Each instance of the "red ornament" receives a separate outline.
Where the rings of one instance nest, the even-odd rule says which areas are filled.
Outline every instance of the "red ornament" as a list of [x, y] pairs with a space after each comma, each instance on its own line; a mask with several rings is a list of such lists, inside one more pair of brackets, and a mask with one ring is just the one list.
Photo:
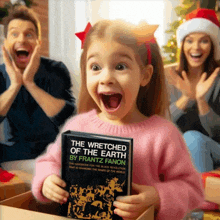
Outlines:
[[7, 172], [9, 171], [3, 170], [1, 167], [0, 169], [0, 182], [4, 182], [2, 183], [7, 182], [9, 182], [15, 175], [15, 174]]
[[82, 49], [86, 38], [87, 33], [88, 33], [92, 26], [89, 21], [84, 31], [82, 32], [75, 33], [76, 36], [81, 40], [82, 44], [81, 43], [81, 47]]

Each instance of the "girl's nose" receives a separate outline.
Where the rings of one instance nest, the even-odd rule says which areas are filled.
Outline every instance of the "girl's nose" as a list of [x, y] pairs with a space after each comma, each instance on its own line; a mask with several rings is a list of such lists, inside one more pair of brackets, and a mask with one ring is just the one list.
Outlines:
[[115, 80], [113, 71], [108, 70], [110, 69], [106, 69], [102, 71], [100, 79], [100, 83], [103, 85], [105, 85], [114, 84]]

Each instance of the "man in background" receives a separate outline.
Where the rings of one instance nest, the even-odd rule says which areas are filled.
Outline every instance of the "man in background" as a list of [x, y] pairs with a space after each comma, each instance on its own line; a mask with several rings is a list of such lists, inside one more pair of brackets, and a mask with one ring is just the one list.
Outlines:
[[31, 10], [24, 6], [20, 6], [14, 8], [3, 21], [4, 27], [4, 45], [2, 48], [4, 64], [0, 65], [0, 123], [4, 123], [5, 140], [0, 142], [0, 162], [29, 159], [34, 159], [44, 151], [47, 145], [55, 140], [60, 128], [67, 118], [75, 113], [75, 100], [71, 91], [71, 81], [69, 71], [63, 63], [46, 58], [40, 57], [41, 33], [41, 29], [39, 21], [36, 16]]

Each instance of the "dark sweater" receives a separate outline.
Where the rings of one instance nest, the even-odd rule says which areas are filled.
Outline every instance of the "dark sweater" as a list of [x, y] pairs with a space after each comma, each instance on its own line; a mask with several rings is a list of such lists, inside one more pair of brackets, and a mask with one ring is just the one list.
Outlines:
[[218, 76], [212, 86], [206, 94], [205, 98], [210, 108], [210, 110], [207, 114], [202, 116], [198, 114], [198, 109], [196, 101], [191, 101], [188, 105], [186, 110], [184, 111], [176, 107], [176, 102], [181, 96], [181, 92], [174, 87], [175, 86], [170, 86], [170, 90], [171, 96], [170, 95], [171, 102], [170, 109], [172, 117], [173, 123], [174, 121], [183, 133], [190, 130], [196, 130], [210, 137], [214, 140], [220, 143], [220, 76]]
[[[48, 117], [37, 103], [26, 89], [24, 86], [22, 86], [13, 103], [8, 113], [5, 117], [0, 116], [0, 123], [4, 123], [4, 132], [5, 140], [1, 141], [4, 145], [20, 147], [20, 150], [29, 152], [29, 157], [35, 158], [37, 156], [43, 151], [50, 142], [54, 141], [59, 131], [60, 126], [65, 122], [65, 120], [75, 112], [75, 100], [71, 92], [71, 86], [72, 86], [69, 72], [65, 65], [61, 62], [59, 62], [45, 58], [41, 58], [41, 63], [38, 71], [35, 76], [34, 80], [37, 86], [44, 90], [48, 93], [57, 98], [64, 99], [66, 103], [63, 109], [58, 114], [51, 118]], [[10, 86], [10, 80], [3, 64], [0, 67], [0, 95]], [[17, 159], [23, 159], [22, 157]]]

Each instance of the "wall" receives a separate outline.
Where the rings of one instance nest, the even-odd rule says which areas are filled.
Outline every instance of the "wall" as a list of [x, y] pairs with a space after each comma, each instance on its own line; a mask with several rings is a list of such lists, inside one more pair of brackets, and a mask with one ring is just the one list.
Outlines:
[[[41, 23], [42, 29], [42, 40], [41, 55], [44, 56], [48, 57], [49, 55], [49, 49], [48, 32], [48, 0], [34, 0], [34, 3], [35, 1], [37, 5], [36, 6], [32, 6], [32, 8], [36, 13], [38, 16]], [[3, 7], [5, 3], [5, 2], [9, 2], [9, 0], [0, 0], [0, 6]]]

